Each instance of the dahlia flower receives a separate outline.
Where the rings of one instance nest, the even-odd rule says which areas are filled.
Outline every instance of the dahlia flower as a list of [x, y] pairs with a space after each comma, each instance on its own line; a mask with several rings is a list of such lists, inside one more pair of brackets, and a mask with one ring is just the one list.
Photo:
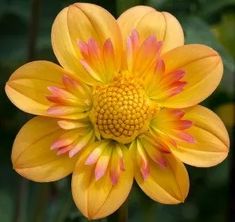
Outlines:
[[60, 65], [45, 61], [35, 61], [24, 65], [15, 71], [6, 84], [6, 92], [9, 98], [19, 109], [37, 116], [24, 125], [16, 137], [12, 152], [13, 167], [20, 175], [31, 180], [41, 182], [56, 181], [72, 173], [72, 193], [75, 204], [86, 217], [93, 219], [105, 217], [117, 210], [126, 199], [135, 180], [146, 195], [156, 201], [166, 204], [176, 204], [184, 201], [189, 191], [189, 179], [187, 171], [183, 163], [199, 167], [209, 167], [217, 164], [224, 160], [228, 154], [229, 138], [222, 121], [210, 110], [198, 104], [209, 96], [219, 84], [223, 71], [222, 61], [218, 53], [211, 48], [200, 44], [184, 45], [184, 36], [181, 26], [174, 16], [166, 12], [160, 12], [148, 6], [136, 6], [123, 13], [117, 20], [106, 10], [96, 5], [84, 3], [75, 3], [64, 9], [57, 16], [52, 27], [52, 47]]

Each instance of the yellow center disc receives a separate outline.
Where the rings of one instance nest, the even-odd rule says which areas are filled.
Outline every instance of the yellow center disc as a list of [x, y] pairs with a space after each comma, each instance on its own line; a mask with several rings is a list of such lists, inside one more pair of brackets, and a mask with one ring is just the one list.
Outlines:
[[141, 84], [136, 81], [132, 79], [124, 78], [118, 78], [110, 84], [104, 86], [100, 86], [96, 87], [94, 94], [93, 102], [93, 106], [90, 117], [95, 127], [97, 134], [102, 136], [104, 138], [113, 139], [119, 142], [124, 143], [128, 143], [132, 141], [136, 136], [145, 131], [146, 131], [150, 117], [151, 117], [154, 111], [151, 107], [149, 101]]

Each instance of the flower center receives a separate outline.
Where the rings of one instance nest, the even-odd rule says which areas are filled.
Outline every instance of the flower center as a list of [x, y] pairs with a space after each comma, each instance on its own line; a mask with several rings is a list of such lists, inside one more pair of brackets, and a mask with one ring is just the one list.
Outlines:
[[150, 104], [150, 102], [146, 95], [144, 90], [141, 84], [136, 80], [124, 77], [120, 77], [115, 79], [112, 83], [104, 86], [100, 86], [96, 87], [93, 100], [93, 106], [90, 117], [95, 127], [98, 136], [102, 136], [104, 138], [113, 139], [119, 142], [124, 143], [128, 143], [132, 141], [138, 135], [143, 132], [147, 130], [148, 123], [154, 111]]

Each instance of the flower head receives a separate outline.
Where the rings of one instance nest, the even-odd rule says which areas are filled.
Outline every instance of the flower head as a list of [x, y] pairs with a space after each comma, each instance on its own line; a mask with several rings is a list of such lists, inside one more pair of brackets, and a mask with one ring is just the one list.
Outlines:
[[18, 173], [31, 180], [43, 182], [58, 180], [72, 173], [72, 192], [75, 203], [84, 215], [92, 219], [102, 218], [112, 213], [126, 200], [134, 178], [145, 193], [154, 200], [167, 204], [176, 204], [184, 201], [189, 191], [189, 178], [183, 162], [193, 166], [206, 167], [216, 165], [225, 159], [228, 153], [229, 139], [223, 123], [213, 112], [197, 104], [210, 95], [215, 89], [221, 80], [223, 69], [221, 58], [215, 50], [203, 45], [184, 45], [184, 38], [182, 28], [174, 16], [165, 12], [159, 12], [148, 6], [136, 6], [126, 11], [116, 20], [104, 9], [95, 5], [83, 3], [76, 3], [62, 10], [56, 18], [52, 28], [52, 44], [54, 52], [61, 66], [45, 61], [37, 61], [26, 64], [13, 73], [6, 85], [6, 92], [11, 101], [23, 111], [38, 115], [23, 126], [16, 138], [12, 153], [13, 166]]

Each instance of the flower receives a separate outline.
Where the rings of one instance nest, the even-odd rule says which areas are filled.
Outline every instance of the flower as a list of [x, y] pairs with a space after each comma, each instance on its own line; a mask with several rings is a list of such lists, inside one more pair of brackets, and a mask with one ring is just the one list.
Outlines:
[[104, 9], [96, 5], [84, 3], [75, 3], [61, 11], [55, 20], [52, 29], [52, 44], [54, 52], [61, 66], [45, 61], [35, 61], [22, 66], [13, 73], [6, 85], [6, 92], [11, 101], [23, 111], [40, 116], [34, 118], [25, 124], [15, 139], [12, 152], [12, 160], [14, 168], [19, 174], [33, 181], [45, 182], [58, 180], [72, 173], [72, 192], [75, 203], [84, 215], [91, 219], [102, 218], [114, 212], [126, 199], [131, 189], [134, 178], [143, 191], [152, 199], [165, 204], [176, 204], [184, 201], [189, 191], [189, 178], [184, 163], [200, 167], [214, 166], [224, 160], [228, 154], [229, 138], [223, 123], [213, 112], [198, 104], [213, 92], [221, 80], [223, 69], [221, 58], [215, 50], [203, 45], [184, 45], [184, 38], [182, 29], [176, 18], [167, 12], [159, 12], [148, 6], [136, 6], [126, 11], [116, 20]]

